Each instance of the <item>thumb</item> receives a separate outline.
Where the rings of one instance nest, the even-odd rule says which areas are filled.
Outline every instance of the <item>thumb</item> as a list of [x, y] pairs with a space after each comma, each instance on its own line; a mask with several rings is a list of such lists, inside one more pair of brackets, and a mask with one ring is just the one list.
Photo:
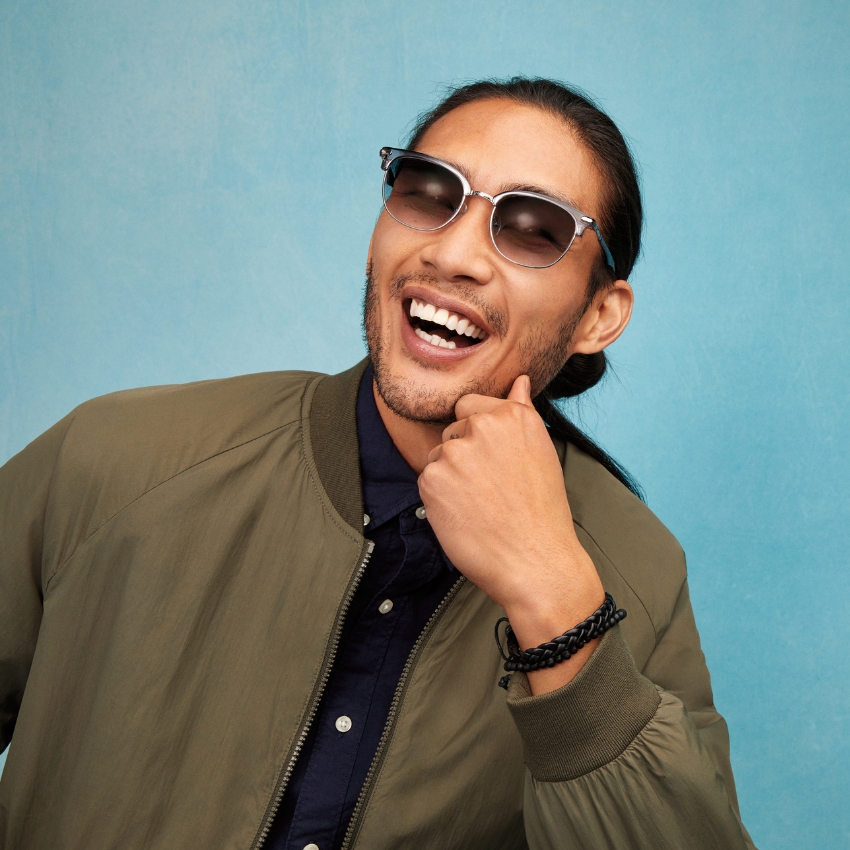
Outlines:
[[527, 406], [533, 406], [530, 394], [530, 378], [526, 375], [521, 375], [516, 378], [508, 395], [507, 399]]

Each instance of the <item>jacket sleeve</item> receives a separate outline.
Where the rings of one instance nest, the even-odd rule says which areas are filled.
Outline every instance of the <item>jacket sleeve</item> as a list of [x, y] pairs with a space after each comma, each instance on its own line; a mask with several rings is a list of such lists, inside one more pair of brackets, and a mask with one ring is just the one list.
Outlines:
[[641, 673], [637, 669], [618, 626], [606, 633], [585, 665], [568, 685], [545, 695], [531, 696], [525, 675], [514, 675], [509, 686], [508, 704], [523, 740], [527, 771], [524, 796], [524, 815], [527, 840], [531, 850], [578, 850], [582, 848], [677, 850], [756, 850], [739, 817], [729, 757], [729, 742], [725, 723], [712, 704], [711, 690], [685, 583], [681, 590], [670, 622]]
[[54, 466], [70, 423], [70, 417], [55, 425], [0, 468], [0, 753], [8, 746], [12, 737], [33, 657], [41, 621], [43, 604], [42, 573], [45, 516], [50, 497], [50, 487]]

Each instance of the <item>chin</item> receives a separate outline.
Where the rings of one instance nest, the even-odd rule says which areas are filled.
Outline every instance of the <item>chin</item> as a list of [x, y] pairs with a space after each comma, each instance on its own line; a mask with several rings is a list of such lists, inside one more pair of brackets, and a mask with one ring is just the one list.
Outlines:
[[389, 409], [398, 416], [410, 421], [446, 426], [455, 421], [455, 406], [461, 397], [472, 393], [494, 397], [506, 397], [510, 387], [498, 387], [494, 380], [480, 379], [469, 381], [452, 382], [445, 380], [445, 373], [431, 383], [426, 375], [421, 378], [401, 375], [394, 371], [384, 356], [381, 346], [377, 345], [370, 350], [378, 393]]
[[456, 403], [462, 394], [447, 394], [411, 381], [397, 380], [392, 376], [382, 375], [376, 364], [375, 373], [378, 392], [389, 409], [398, 416], [409, 421], [446, 426], [455, 420], [454, 409]]

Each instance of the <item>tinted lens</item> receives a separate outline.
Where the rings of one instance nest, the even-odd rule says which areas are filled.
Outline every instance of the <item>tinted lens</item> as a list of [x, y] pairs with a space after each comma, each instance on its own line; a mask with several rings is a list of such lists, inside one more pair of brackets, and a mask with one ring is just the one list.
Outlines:
[[555, 204], [544, 199], [516, 194], [499, 200], [492, 219], [492, 232], [495, 245], [506, 258], [521, 265], [533, 267], [544, 267], [554, 264], [566, 253], [576, 234], [576, 224], [571, 214]]
[[391, 163], [387, 170], [384, 186], [384, 202], [387, 209], [395, 219], [413, 228], [424, 230], [436, 229], [446, 224], [460, 207], [464, 198], [464, 189], [458, 177], [440, 165], [409, 157], [400, 157]]

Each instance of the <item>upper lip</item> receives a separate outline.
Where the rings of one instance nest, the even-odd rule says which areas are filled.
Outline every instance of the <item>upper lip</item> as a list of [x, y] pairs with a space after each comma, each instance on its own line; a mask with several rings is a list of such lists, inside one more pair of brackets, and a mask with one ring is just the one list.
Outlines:
[[478, 327], [485, 331], [490, 336], [492, 331], [488, 324], [483, 320], [479, 313], [463, 302], [448, 297], [438, 292], [414, 285], [404, 290], [402, 300], [408, 300], [412, 298], [432, 304], [438, 308], [442, 308], [466, 318]]

